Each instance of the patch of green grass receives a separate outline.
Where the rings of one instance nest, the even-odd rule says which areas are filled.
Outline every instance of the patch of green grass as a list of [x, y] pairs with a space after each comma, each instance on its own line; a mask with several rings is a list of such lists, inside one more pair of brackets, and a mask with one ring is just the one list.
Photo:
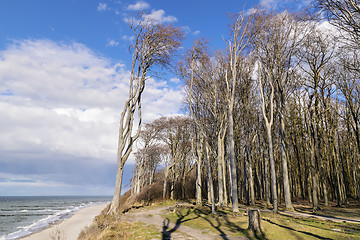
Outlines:
[[241, 212], [237, 214], [233, 214], [228, 209], [219, 210], [217, 215], [211, 215], [210, 209], [205, 207], [197, 208], [180, 208], [173, 212], [167, 211], [161, 216], [167, 218], [172, 222], [185, 225], [192, 228], [197, 229], [205, 233], [213, 233], [219, 235], [244, 236], [253, 239], [282, 239], [286, 240], [293, 239], [360, 239], [360, 224], [342, 223], [337, 223], [319, 220], [311, 218], [296, 218], [273, 213], [261, 213], [262, 221], [262, 225], [264, 236], [254, 236], [251, 232], [247, 230], [248, 224], [248, 216]]
[[315, 239], [360, 239], [360, 225], [356, 224], [344, 223], [337, 223], [326, 221], [319, 220], [311, 218], [298, 218], [283, 216], [278, 214], [272, 213], [262, 213], [262, 217], [267, 220], [261, 222], [264, 228], [265, 236], [269, 239]]
[[185, 225], [192, 228], [197, 229], [206, 234], [211, 233], [221, 235], [227, 235], [230, 233], [234, 236], [249, 236], [247, 228], [247, 217], [239, 217], [243, 215], [243, 211], [235, 216], [224, 211], [219, 211], [217, 215], [212, 215], [210, 210], [206, 207], [199, 207], [197, 208], [180, 208], [173, 212], [168, 212], [160, 216], [167, 218], [172, 222]]
[[[316, 211], [317, 216], [318, 215], [325, 216], [340, 217], [355, 218], [359, 218], [360, 214], [360, 210], [359, 208], [355, 208], [349, 207], [350, 208], [338, 207], [322, 207], [321, 210]], [[312, 208], [310, 207], [309, 207], [300, 206], [295, 208], [297, 211], [309, 214], [313, 214]]]
[[147, 240], [154, 239], [161, 239], [161, 234], [158, 230], [158, 229], [159, 228], [154, 225], [147, 225], [141, 222], [136, 222], [132, 223], [126, 222], [122, 222], [123, 227], [119, 230], [125, 234], [123, 235], [127, 235], [126, 239], [132, 240], [135, 239], [142, 239]]

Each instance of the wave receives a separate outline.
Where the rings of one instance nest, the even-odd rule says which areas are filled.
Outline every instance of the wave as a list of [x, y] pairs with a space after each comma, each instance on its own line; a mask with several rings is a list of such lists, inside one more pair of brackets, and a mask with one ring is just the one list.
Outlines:
[[[17, 228], [18, 230], [12, 233], [2, 236], [0, 236], [0, 240], [13, 240], [21, 238], [39, 231], [44, 229], [50, 226], [51, 225], [64, 220], [68, 218], [78, 211], [84, 208], [94, 205], [93, 203], [90, 203], [86, 204], [81, 204], [78, 206], [68, 206], [70, 207], [63, 210], [55, 210], [51, 209], [35, 210], [37, 211], [41, 211], [50, 213], [54, 213], [46, 217], [34, 222], [31, 224], [26, 226], [22, 226]], [[19, 211], [20, 212], [27, 213], [23, 210]]]

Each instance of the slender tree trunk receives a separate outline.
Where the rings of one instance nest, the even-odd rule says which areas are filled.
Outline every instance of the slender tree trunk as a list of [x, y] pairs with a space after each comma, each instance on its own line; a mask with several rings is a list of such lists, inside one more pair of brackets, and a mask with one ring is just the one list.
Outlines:
[[196, 181], [196, 204], [198, 205], [202, 205], [202, 189], [201, 172], [201, 161], [200, 158], [197, 162]]
[[327, 190], [326, 181], [324, 177], [322, 181], [323, 186], [324, 202], [324, 206], [328, 207], [327, 206], [329, 205], [328, 194]]
[[[229, 190], [229, 198], [232, 199], [232, 179], [230, 175], [229, 179], [230, 183]], [[230, 161], [230, 160], [227, 161], [227, 165], [229, 174], [231, 174], [231, 170]], [[228, 146], [229, 148], [230, 143]]]
[[[244, 185], [245, 191], [244, 190], [245, 195], [246, 205], [250, 205], [250, 201], [249, 186], [248, 168], [248, 161], [245, 156], [244, 158], [245, 158], [243, 162], [244, 181]], [[241, 189], [239, 189], [240, 200], [241, 199], [243, 198], [243, 194], [241, 194]]]
[[[287, 162], [286, 150], [285, 135], [285, 123], [283, 114], [281, 111], [280, 116], [280, 131], [281, 145], [280, 143], [281, 149], [282, 171], [283, 179], [284, 194], [285, 204], [285, 209], [288, 210], [293, 210], [293, 208], [291, 200], [291, 195], [289, 183], [289, 176]], [[282, 103], [282, 111], [284, 111], [284, 108], [283, 104], [285, 103]]]
[[223, 183], [224, 199], [224, 204], [227, 205], [228, 205], [227, 187], [227, 183], [226, 185], [227, 180], [226, 176], [226, 172], [225, 155], [224, 157], [225, 153], [224, 142], [224, 138], [222, 138], [221, 145], [222, 152], [223, 154], [221, 159], [222, 165], [222, 175]]
[[216, 212], [215, 205], [214, 188], [213, 190], [212, 174], [211, 169], [210, 156], [208, 143], [206, 141], [206, 155], [207, 161], [208, 179], [208, 184], [209, 190], [212, 209], [212, 214], [217, 214]]
[[170, 191], [170, 199], [173, 200], [174, 200], [175, 183], [175, 178], [176, 180], [175, 175], [175, 166], [173, 166], [172, 169], [172, 177]]
[[278, 202], [277, 187], [277, 183], [276, 179], [277, 179], [276, 175], [275, 162], [273, 152], [273, 147], [272, 140], [271, 129], [269, 128], [267, 128], [267, 132], [269, 148], [269, 156], [270, 164], [271, 182], [271, 186], [273, 205], [273, 211], [277, 212], [278, 210]]
[[252, 169], [252, 164], [251, 157], [249, 153], [248, 146], [245, 147], [246, 156], [248, 164], [248, 175], [249, 191], [250, 205], [253, 206], [255, 205], [255, 198], [254, 187], [254, 183]]
[[357, 174], [356, 170], [356, 166], [353, 161], [353, 168], [352, 173], [355, 186], [355, 190], [358, 198], [359, 198], [359, 202], [360, 200], [360, 186], [359, 186]]
[[202, 181], [201, 166], [203, 155], [203, 139], [202, 137], [196, 142], [192, 141], [192, 147], [193, 155], [196, 160], [196, 189], [195, 187], [196, 193], [195, 191], [196, 199], [196, 204], [200, 206], [201, 204], [202, 206]]
[[269, 175], [269, 158], [265, 157], [265, 153], [263, 153], [264, 164], [264, 168], [265, 184], [265, 192], [266, 204], [268, 208], [271, 205], [270, 200], [270, 192]]
[[221, 144], [222, 141], [220, 133], [218, 135], [218, 143], [217, 141], [218, 147], [218, 153], [217, 157], [218, 167], [218, 194], [219, 198], [218, 204], [221, 208], [222, 207], [224, 206], [224, 185], [223, 180], [224, 182], [223, 175], [223, 170], [222, 159], [224, 154], [223, 151]]
[[186, 174], [185, 165], [184, 168], [182, 179], [182, 199], [185, 199], [185, 188]]
[[229, 126], [229, 146], [230, 160], [229, 158], [230, 163], [230, 167], [231, 187], [232, 210], [234, 212], [239, 212], [238, 205], [237, 178], [236, 168], [235, 157], [235, 150], [234, 133], [233, 112], [233, 107], [229, 107], [228, 110]]
[[311, 135], [309, 141], [310, 139], [310, 168], [312, 183], [312, 197], [313, 209], [314, 211], [319, 210], [318, 190], [318, 183], [316, 175], [316, 167], [315, 146], [315, 142], [316, 138], [315, 135], [315, 131], [313, 123], [310, 123], [311, 127], [310, 134]]
[[164, 170], [164, 176], [163, 191], [163, 200], [165, 200], [166, 196], [167, 183], [167, 179], [169, 170], [169, 167], [166, 167]]

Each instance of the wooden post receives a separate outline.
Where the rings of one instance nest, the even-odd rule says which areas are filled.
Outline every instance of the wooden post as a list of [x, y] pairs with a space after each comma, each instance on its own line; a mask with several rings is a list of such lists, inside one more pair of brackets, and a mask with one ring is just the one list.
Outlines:
[[248, 211], [249, 220], [249, 224], [248, 229], [254, 232], [255, 233], [259, 234], [263, 234], [262, 231], [261, 223], [260, 210], [250, 209]]

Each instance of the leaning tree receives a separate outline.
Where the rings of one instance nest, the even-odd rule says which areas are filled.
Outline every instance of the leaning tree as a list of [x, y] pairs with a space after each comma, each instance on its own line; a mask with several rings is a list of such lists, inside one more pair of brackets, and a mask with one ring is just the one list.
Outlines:
[[[115, 190], [113, 199], [109, 211], [112, 214], [117, 214], [120, 204], [120, 198], [123, 172], [124, 166], [132, 151], [133, 143], [139, 136], [141, 128], [141, 97], [145, 87], [145, 83], [148, 78], [148, 74], [152, 67], [159, 65], [164, 67], [169, 66], [174, 52], [179, 48], [184, 35], [180, 28], [169, 25], [160, 24], [148, 18], [143, 13], [139, 13], [139, 19], [133, 19], [128, 23], [134, 35], [134, 40], [130, 47], [132, 54], [132, 61], [130, 77], [129, 92], [129, 96], [125, 103], [124, 108], [121, 114], [119, 131], [117, 157], [117, 169]], [[135, 123], [137, 123], [137, 129], [133, 128]], [[136, 113], [138, 117], [135, 119]]]

